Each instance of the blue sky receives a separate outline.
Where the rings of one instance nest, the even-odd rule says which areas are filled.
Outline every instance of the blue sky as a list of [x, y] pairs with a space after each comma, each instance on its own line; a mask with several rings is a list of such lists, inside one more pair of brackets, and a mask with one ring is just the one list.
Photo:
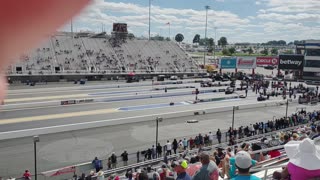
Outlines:
[[[217, 40], [222, 36], [227, 37], [228, 41], [232, 43], [237, 42], [265, 42], [271, 40], [283, 40], [288, 41], [307, 39], [320, 39], [320, 0], [152, 0], [151, 31], [152, 36], [159, 34], [166, 37], [169, 36], [169, 26], [165, 23], [170, 22], [170, 36], [172, 37], [178, 33], [182, 33], [185, 37], [185, 41], [191, 42], [195, 34], [199, 34], [204, 38], [205, 20], [205, 13], [204, 6], [208, 5], [211, 7], [208, 13], [208, 37], [214, 38], [216, 29]], [[96, 32], [100, 32], [103, 25], [107, 33], [111, 33], [112, 23], [117, 22], [127, 23], [129, 27], [129, 31], [133, 33], [138, 37], [143, 36], [147, 37], [148, 33], [148, 0], [94, 0], [92, 4], [73, 20], [75, 31], [83, 31], [87, 30]], [[69, 30], [70, 25], [66, 25], [62, 30]]]

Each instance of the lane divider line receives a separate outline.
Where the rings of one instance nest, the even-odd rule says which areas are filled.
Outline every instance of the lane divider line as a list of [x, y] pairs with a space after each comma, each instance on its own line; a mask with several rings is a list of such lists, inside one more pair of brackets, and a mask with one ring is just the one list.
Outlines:
[[27, 117], [19, 118], [4, 119], [0, 119], [0, 125], [5, 124], [19, 123], [23, 122], [38, 121], [48, 120], [52, 119], [56, 119], [67, 118], [84, 116], [95, 115], [105, 114], [117, 112], [117, 109], [113, 108], [109, 109], [103, 109], [87, 111], [75, 112], [68, 113], [54, 114], [44, 115]]

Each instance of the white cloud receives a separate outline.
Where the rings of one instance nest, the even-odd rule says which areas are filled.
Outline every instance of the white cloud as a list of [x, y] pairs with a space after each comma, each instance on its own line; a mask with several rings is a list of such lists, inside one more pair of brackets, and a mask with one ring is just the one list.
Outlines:
[[279, 12], [283, 13], [284, 12], [318, 12], [320, 8], [320, 1], [318, 0], [268, 0], [267, 3], [266, 3], [269, 8], [268, 7], [267, 11]]
[[[214, 27], [218, 27], [217, 33], [217, 37], [226, 36], [231, 42], [246, 42], [250, 41], [255, 42], [262, 42], [275, 39], [292, 40], [305, 37], [319, 37], [320, 28], [316, 27], [310, 27], [309, 23], [319, 22], [320, 14], [315, 9], [320, 9], [320, 0], [256, 0], [255, 4], [262, 8], [246, 17], [241, 17], [237, 14], [224, 10], [211, 8], [208, 12], [208, 37], [214, 37]], [[89, 29], [97, 31], [103, 22], [107, 30], [111, 30], [113, 22], [122, 22], [128, 24], [128, 30], [133, 33], [138, 37], [142, 35], [147, 37], [148, 31], [148, 7], [137, 4], [118, 2], [112, 2], [101, 0], [94, 0], [95, 3], [90, 6], [79, 16], [73, 21], [77, 27], [74, 29]], [[165, 24], [170, 21], [172, 31], [171, 36], [175, 36], [175, 33], [180, 32], [184, 34], [186, 40], [191, 40], [196, 33], [204, 37], [205, 15], [205, 10], [199, 10], [183, 8], [178, 9], [174, 8], [166, 8], [153, 5], [151, 13], [151, 31], [155, 34], [160, 33], [165, 35], [168, 34], [168, 28]]]

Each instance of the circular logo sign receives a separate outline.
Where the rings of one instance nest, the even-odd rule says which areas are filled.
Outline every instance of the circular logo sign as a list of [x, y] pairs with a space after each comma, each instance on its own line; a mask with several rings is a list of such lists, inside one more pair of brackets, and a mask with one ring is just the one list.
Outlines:
[[275, 58], [272, 59], [272, 64], [277, 64], [277, 59]]

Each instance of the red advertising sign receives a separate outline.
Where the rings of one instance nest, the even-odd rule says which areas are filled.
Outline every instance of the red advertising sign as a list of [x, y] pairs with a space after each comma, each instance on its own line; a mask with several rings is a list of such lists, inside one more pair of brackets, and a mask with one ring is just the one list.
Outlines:
[[256, 67], [256, 62], [255, 64], [256, 58], [254, 57], [238, 57], [237, 66], [238, 69], [251, 69]]
[[65, 167], [60, 169], [44, 172], [41, 173], [47, 177], [50, 177], [57, 176], [70, 173], [74, 173], [76, 170], [75, 166], [67, 166], [69, 167]]
[[278, 57], [273, 57], [268, 56], [264, 57], [256, 57], [256, 64], [259, 65], [274, 65], [272, 66], [278, 65], [279, 59]]

